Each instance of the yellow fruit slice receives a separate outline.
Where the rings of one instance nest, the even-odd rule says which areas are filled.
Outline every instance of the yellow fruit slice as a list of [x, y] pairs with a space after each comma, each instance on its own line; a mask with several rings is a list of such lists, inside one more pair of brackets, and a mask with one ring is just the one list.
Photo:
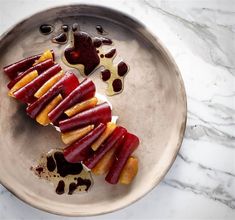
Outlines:
[[99, 148], [102, 143], [109, 137], [117, 126], [116, 124], [112, 122], [108, 122], [107, 125], [106, 129], [105, 130], [97, 140], [92, 144], [91, 148], [95, 151]]
[[35, 71], [30, 72], [21, 79], [12, 87], [8, 93], [9, 96], [14, 97], [14, 94], [13, 93], [15, 92], [26, 85], [38, 76], [38, 74], [37, 70], [33, 70]]
[[53, 110], [62, 100], [63, 99], [61, 95], [60, 94], [54, 98], [39, 114], [36, 118], [36, 121], [42, 125], [45, 126], [49, 124], [50, 122], [50, 121], [48, 117], [49, 112]]
[[77, 104], [68, 109], [64, 112], [66, 115], [70, 117], [78, 113], [93, 107], [97, 104], [98, 100], [96, 97], [94, 97], [90, 99], [83, 102]]
[[40, 57], [38, 60], [36, 60], [34, 64], [33, 65], [33, 66], [48, 59], [53, 59], [53, 55], [51, 51], [50, 50], [46, 50]]
[[115, 154], [116, 148], [111, 148], [103, 157], [92, 170], [92, 172], [96, 175], [102, 175], [108, 172], [112, 165], [115, 159]]
[[34, 95], [36, 98], [40, 98], [42, 96], [57, 82], [64, 76], [64, 73], [62, 69], [61, 71], [52, 77], [46, 82], [42, 85]]
[[130, 157], [129, 157], [120, 175], [119, 179], [119, 183], [124, 184], [130, 184], [136, 175], [138, 171], [138, 159], [132, 156]]
[[88, 126], [71, 131], [64, 133], [62, 133], [61, 137], [63, 142], [66, 144], [70, 144], [81, 138], [91, 131], [94, 127], [94, 125], [88, 125]]

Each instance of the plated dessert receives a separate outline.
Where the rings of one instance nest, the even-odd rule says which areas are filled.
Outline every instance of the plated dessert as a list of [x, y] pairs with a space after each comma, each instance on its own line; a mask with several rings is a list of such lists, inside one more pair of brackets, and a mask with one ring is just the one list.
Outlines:
[[[56, 186], [56, 193], [61, 194], [66, 193], [70, 194], [80, 191], [87, 191], [93, 183], [91, 173], [98, 175], [106, 175], [105, 180], [111, 184], [130, 184], [136, 175], [138, 170], [138, 159], [132, 155], [139, 144], [139, 138], [120, 125], [117, 125], [115, 120], [112, 120], [112, 111], [111, 106], [108, 101], [104, 101], [96, 93], [96, 86], [89, 78], [85, 78], [80, 82], [75, 74], [70, 71], [64, 71], [58, 63], [56, 63], [53, 50], [48, 50], [43, 53], [29, 57], [4, 67], [4, 73], [9, 77], [10, 81], [7, 85], [9, 89], [8, 95], [27, 105], [26, 114], [43, 126], [52, 125], [61, 133], [61, 138], [66, 146], [62, 148], [59, 146], [47, 153], [43, 153], [37, 164], [31, 168], [39, 177], [53, 182]], [[84, 34], [84, 32], [76, 32], [73, 38], [87, 37], [88, 41], [93, 43], [96, 42]], [[73, 48], [68, 54], [72, 54]], [[80, 56], [79, 53], [75, 56]]]

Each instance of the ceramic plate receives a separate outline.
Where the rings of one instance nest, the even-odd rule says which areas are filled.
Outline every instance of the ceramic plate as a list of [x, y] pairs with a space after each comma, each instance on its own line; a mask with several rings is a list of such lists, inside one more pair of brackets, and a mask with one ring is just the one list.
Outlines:
[[[84, 216], [101, 214], [109, 212], [125, 207], [142, 197], [157, 185], [165, 175], [175, 159], [183, 138], [186, 120], [186, 97], [183, 82], [177, 66], [163, 45], [148, 31], [144, 25], [124, 14], [107, 8], [87, 5], [70, 5], [50, 9], [33, 15], [19, 23], [0, 37], [0, 70], [4, 66], [25, 57], [42, 52], [47, 48], [55, 50], [56, 61], [60, 63], [65, 70], [71, 69], [62, 64], [60, 57], [65, 46], [53, 44], [49, 41], [50, 36], [45, 36], [39, 33], [39, 26], [44, 23], [55, 24], [57, 29], [62, 23], [70, 25], [75, 22], [79, 23], [81, 29], [95, 36], [97, 33], [95, 28], [98, 24], [103, 26], [108, 33], [108, 37], [112, 39], [120, 57], [116, 57], [117, 61], [121, 56], [130, 66], [130, 71], [125, 78], [124, 91], [118, 95], [107, 98], [113, 105], [113, 115], [119, 115], [119, 123], [140, 137], [141, 143], [135, 154], [139, 159], [139, 174], [130, 186], [114, 185], [105, 184], [104, 177], [94, 178], [94, 185], [88, 193], [69, 195], [57, 195], [54, 190], [54, 186], [34, 175], [30, 168], [40, 156], [42, 152], [46, 152], [50, 149], [63, 146], [57, 131], [50, 126], [44, 127], [37, 124], [26, 115], [25, 107], [7, 96], [7, 78], [1, 70], [0, 80], [0, 182], [15, 195], [32, 206], [52, 213], [71, 216]], [[100, 79], [100, 75], [97, 71], [91, 77], [94, 81], [100, 94], [105, 94], [106, 84]], [[82, 78], [76, 70], [77, 77]]]

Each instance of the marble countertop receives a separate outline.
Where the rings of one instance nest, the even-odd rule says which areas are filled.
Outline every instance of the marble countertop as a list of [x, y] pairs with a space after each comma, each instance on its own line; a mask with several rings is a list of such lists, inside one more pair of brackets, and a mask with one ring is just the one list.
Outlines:
[[[195, 1], [182, 0], [178, 1], [156, 1], [152, 0], [138, 1], [109, 1], [98, 0], [89, 2], [114, 8], [130, 14], [143, 22], [157, 35], [172, 54], [181, 71], [186, 88], [188, 104], [188, 118], [185, 136], [181, 149], [173, 166], [162, 182], [150, 193], [142, 199], [129, 207], [111, 214], [95, 217], [90, 217], [85, 219], [208, 219], [235, 219], [235, 58], [235, 1]], [[22, 0], [0, 0], [1, 5], [0, 18], [0, 33], [4, 32], [13, 24], [26, 16], [54, 5], [65, 4], [69, 2], [80, 2], [87, 3], [87, 1], [73, 1], [59, 0], [55, 1], [45, 0], [38, 1]], [[60, 217], [46, 213], [26, 205], [15, 197], [0, 185], [0, 219], [37, 219], [70, 219], [65, 217]]]

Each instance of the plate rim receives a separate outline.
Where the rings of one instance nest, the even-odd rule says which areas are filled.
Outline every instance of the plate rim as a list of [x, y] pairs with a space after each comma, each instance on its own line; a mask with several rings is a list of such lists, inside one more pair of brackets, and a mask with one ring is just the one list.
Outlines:
[[165, 171], [157, 180], [155, 180], [151, 187], [143, 193], [139, 195], [134, 199], [130, 200], [126, 203], [117, 207], [113, 208], [109, 210], [101, 211], [94, 211], [91, 213], [85, 212], [76, 212], [70, 213], [62, 211], [57, 211], [54, 209], [47, 208], [39, 203], [33, 202], [29, 200], [27, 195], [21, 195], [12, 187], [8, 183], [3, 181], [0, 175], [0, 184], [16, 197], [25, 203], [35, 208], [46, 212], [52, 214], [58, 215], [60, 216], [75, 217], [96, 216], [111, 213], [127, 207], [128, 206], [138, 201], [142, 198], [148, 194], [161, 182], [172, 166], [175, 161], [184, 139], [187, 121], [187, 97], [184, 82], [180, 70], [173, 57], [169, 51], [158, 37], [146, 25], [130, 14], [122, 11], [118, 9], [114, 9], [103, 5], [94, 4], [90, 3], [82, 4], [84, 3], [71, 3], [67, 4], [61, 4], [50, 6], [24, 17], [10, 27], [0, 35], [0, 44], [16, 27], [25, 22], [32, 17], [47, 11], [71, 6], [82, 7], [95, 7], [101, 10], [108, 10], [121, 15], [125, 16], [133, 22], [145, 28], [150, 37], [160, 46], [161, 51], [165, 53], [167, 57], [173, 66], [179, 80], [180, 87], [182, 95], [183, 104], [184, 104], [183, 120], [181, 123], [178, 141], [176, 148], [171, 160], [167, 165]]

